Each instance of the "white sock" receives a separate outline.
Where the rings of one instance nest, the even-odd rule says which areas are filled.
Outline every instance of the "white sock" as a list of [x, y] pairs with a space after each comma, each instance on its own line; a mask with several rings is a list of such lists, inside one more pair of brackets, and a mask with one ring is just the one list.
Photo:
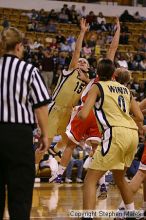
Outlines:
[[59, 175], [63, 175], [63, 174], [66, 169], [67, 168], [61, 165], [59, 165], [58, 168], [57, 174]]
[[142, 206], [143, 210], [146, 210], [146, 201], [144, 201]]
[[125, 208], [125, 203], [124, 205], [123, 199], [121, 203], [120, 202], [119, 208]]
[[104, 175], [100, 178], [99, 183], [100, 187], [102, 184], [105, 184], [105, 175]]
[[129, 210], [134, 211], [135, 210], [134, 203], [133, 201], [131, 204], [125, 204], [126, 209]]

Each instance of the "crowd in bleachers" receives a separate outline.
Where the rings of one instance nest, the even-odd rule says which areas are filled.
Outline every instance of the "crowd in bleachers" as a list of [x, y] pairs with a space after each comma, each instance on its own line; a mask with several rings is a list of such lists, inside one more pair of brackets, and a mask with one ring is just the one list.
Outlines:
[[[74, 4], [70, 7], [65, 3], [59, 12], [53, 9], [48, 12], [43, 9], [39, 11], [33, 9], [29, 11], [23, 10], [7, 9], [0, 9], [1, 29], [12, 25], [23, 29], [26, 28], [24, 41], [25, 49], [25, 60], [32, 63], [43, 72], [50, 71], [50, 78], [47, 84], [49, 89], [53, 89], [56, 84], [61, 71], [64, 68], [68, 68], [73, 52], [75, 48], [76, 37], [79, 31], [78, 23], [81, 17], [86, 17], [87, 22], [90, 24], [90, 29], [83, 43], [83, 47], [81, 52], [81, 56], [87, 58], [91, 66], [89, 74], [91, 78], [95, 76], [97, 63], [97, 58], [105, 57], [107, 49], [112, 40], [116, 28], [115, 23], [115, 17], [105, 17], [101, 11], [97, 16], [92, 10], [88, 14], [86, 11], [86, 7], [83, 5], [79, 11]], [[118, 50], [115, 57], [115, 63], [119, 66], [123, 66], [133, 71], [134, 82], [140, 79], [136, 92], [145, 93], [145, 83], [144, 83], [146, 67], [146, 35], [145, 31], [146, 23], [144, 17], [140, 16], [139, 11], [132, 15], [126, 10], [119, 16], [121, 23], [121, 32]], [[140, 95], [140, 99], [144, 96]], [[22, 28], [21, 23], [23, 24], [23, 28]], [[10, 13], [7, 12], [10, 10]]]

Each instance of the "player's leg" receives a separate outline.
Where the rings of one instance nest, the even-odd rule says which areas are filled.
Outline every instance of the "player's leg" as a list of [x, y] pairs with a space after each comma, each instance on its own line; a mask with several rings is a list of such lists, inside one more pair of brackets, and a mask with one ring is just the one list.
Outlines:
[[58, 168], [58, 172], [54, 176], [50, 178], [49, 182], [56, 181], [58, 182], [58, 176], [59, 178], [59, 182], [64, 172], [65, 171], [68, 164], [70, 160], [74, 149], [80, 141], [83, 136], [85, 128], [85, 122], [84, 122], [77, 117], [77, 113], [75, 110], [75, 112], [73, 111], [70, 121], [66, 129], [66, 134], [65, 134], [67, 138], [65, 138], [66, 142], [66, 146], [61, 158], [61, 160]]
[[62, 177], [64, 172], [65, 172], [67, 166], [71, 158], [73, 151], [76, 146], [75, 142], [74, 144], [71, 140], [69, 140], [63, 153], [61, 158], [60, 163], [58, 167], [58, 171], [49, 179], [49, 182], [55, 182], [53, 181], [57, 182], [62, 181]]
[[124, 202], [126, 207], [126, 209], [130, 210], [134, 210], [133, 194], [128, 183], [125, 179], [125, 173], [127, 168], [125, 168], [123, 172], [123, 170], [114, 170], [112, 171], [114, 176], [115, 181], [119, 189]]
[[89, 168], [86, 175], [84, 182], [83, 195], [83, 209], [85, 210], [89, 209], [91, 210], [95, 209], [96, 201], [96, 194], [97, 186], [97, 182], [99, 182], [99, 179], [104, 175], [106, 171], [100, 171], [92, 169]]

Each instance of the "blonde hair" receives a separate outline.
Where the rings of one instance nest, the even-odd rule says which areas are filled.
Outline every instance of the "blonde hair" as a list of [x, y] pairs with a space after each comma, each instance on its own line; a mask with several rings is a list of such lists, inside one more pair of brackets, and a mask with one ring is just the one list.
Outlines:
[[13, 27], [8, 27], [10, 28], [3, 29], [3, 30], [0, 35], [0, 40], [1, 56], [4, 53], [6, 53], [10, 51], [13, 51], [14, 50], [17, 43], [21, 43], [23, 40], [23, 34], [17, 29]]
[[78, 62], [79, 61], [81, 61], [81, 60], [85, 61], [88, 67], [89, 67], [89, 63], [87, 59], [83, 58], [79, 58]]
[[116, 81], [122, 84], [126, 84], [130, 82], [131, 78], [131, 74], [130, 71], [129, 71], [126, 69], [122, 67], [121, 68], [117, 68], [114, 74], [115, 74], [115, 77]]

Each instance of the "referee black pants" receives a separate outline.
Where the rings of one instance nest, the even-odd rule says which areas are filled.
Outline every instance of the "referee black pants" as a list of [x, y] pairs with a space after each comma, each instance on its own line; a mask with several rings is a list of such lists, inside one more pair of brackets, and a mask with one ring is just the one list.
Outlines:
[[30, 220], [30, 214], [32, 202], [33, 185], [34, 185], [35, 172], [34, 151], [32, 145], [32, 130], [31, 126], [26, 125], [10, 124], [0, 124], [0, 220], [4, 219], [3, 218], [4, 210], [5, 207], [6, 193], [8, 198], [8, 209], [10, 217], [10, 220]]

